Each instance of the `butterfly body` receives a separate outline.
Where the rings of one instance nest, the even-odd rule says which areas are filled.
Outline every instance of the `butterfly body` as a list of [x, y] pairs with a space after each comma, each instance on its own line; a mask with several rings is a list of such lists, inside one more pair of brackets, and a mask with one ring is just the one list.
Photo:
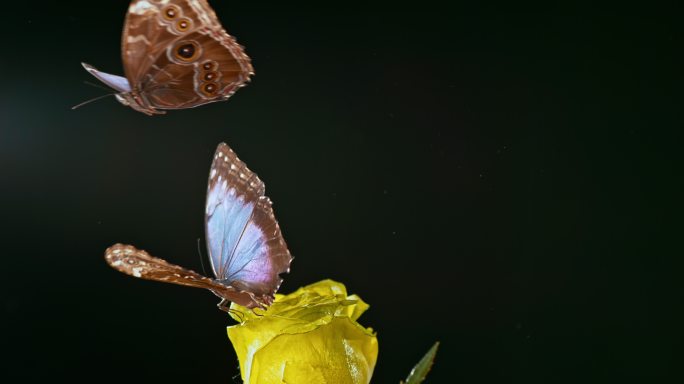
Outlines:
[[165, 110], [190, 108], [209, 103], [225, 100], [248, 81], [253, 72], [250, 58], [244, 53], [243, 48], [223, 29], [214, 12], [205, 0], [135, 0], [130, 3], [122, 38], [122, 57], [124, 65], [125, 77], [104, 73], [87, 64], [82, 64], [87, 71], [117, 91], [118, 101], [148, 115], [163, 114]]
[[289, 272], [289, 266], [292, 259], [272, 210], [270, 199], [264, 195], [266, 189], [262, 181], [241, 162], [229, 147], [223, 143], [218, 146], [212, 163], [208, 185], [205, 216], [205, 224], [208, 253], [215, 278], [210, 278], [155, 257], [130, 245], [117, 244], [105, 250], [105, 258], [109, 265], [122, 272], [135, 277], [200, 288], [208, 289], [222, 299], [219, 308], [226, 310], [226, 302], [231, 301], [249, 308], [271, 305], [282, 280], [279, 274]]

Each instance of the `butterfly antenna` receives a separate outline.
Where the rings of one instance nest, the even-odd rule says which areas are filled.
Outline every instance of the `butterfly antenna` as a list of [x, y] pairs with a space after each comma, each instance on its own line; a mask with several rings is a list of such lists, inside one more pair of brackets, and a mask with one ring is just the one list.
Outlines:
[[203, 272], [205, 276], [209, 276], [206, 271], [203, 261], [203, 258], [201, 250], [200, 242], [200, 238], [198, 238], [197, 241], [197, 249], [200, 257], [200, 261], [202, 269]]
[[97, 98], [90, 99], [72, 107], [71, 109], [74, 110], [82, 106], [90, 103], [104, 98], [109, 96], [116, 95], [116, 93], [109, 93], [111, 94], [106, 94], [101, 96], [95, 97]]

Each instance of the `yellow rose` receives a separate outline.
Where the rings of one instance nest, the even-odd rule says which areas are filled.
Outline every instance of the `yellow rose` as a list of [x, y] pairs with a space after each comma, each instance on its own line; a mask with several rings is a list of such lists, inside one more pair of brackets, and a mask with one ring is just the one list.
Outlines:
[[369, 384], [377, 360], [378, 348], [377, 338], [372, 329], [361, 326], [356, 320], [369, 306], [356, 295], [348, 295], [343, 284], [328, 279], [302, 288], [288, 295], [277, 295], [274, 303], [264, 311], [256, 308], [255, 312], [233, 303], [231, 316], [241, 324], [228, 327], [228, 335], [236, 351], [239, 360], [242, 379], [246, 384], [299, 383]]

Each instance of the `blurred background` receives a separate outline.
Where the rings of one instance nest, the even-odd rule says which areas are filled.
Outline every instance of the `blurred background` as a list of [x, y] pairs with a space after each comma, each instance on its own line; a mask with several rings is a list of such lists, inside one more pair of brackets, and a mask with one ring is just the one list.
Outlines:
[[372, 306], [359, 322], [378, 331], [380, 351], [373, 383], [398, 383], [436, 340], [443, 342], [427, 383], [533, 383], [593, 381], [633, 378], [665, 381], [681, 374], [682, 324], [681, 176], [682, 102], [682, 35], [679, 13], [673, 10], [536, 8], [533, 12], [474, 7], [434, 8], [423, 4], [408, 8], [341, 5], [337, 8], [308, 10], [213, 0], [211, 4], [229, 33], [235, 36], [252, 58], [257, 76], [228, 101], [150, 118], [107, 98], [74, 111], [69, 107], [106, 92], [83, 83], [96, 81], [79, 65], [82, 60], [110, 73], [123, 74], [119, 43], [128, 1], [13, 2], [5, 5], [0, 53], [0, 196], [1, 200], [3, 372], [16, 381], [43, 379], [137, 382], [237, 382], [238, 363], [224, 328], [234, 322], [214, 306], [219, 300], [209, 292], [130, 278], [109, 268], [102, 259], [105, 248], [117, 242], [129, 243], [182, 266], [201, 272], [198, 238], [204, 255], [204, 203], [209, 168], [216, 145], [225, 140], [264, 182], [294, 259], [281, 293], [328, 277], [340, 281]]

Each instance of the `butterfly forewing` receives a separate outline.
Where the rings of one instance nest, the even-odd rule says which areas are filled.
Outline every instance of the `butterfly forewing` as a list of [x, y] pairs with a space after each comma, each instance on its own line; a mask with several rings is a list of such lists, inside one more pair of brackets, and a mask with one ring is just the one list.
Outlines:
[[288, 271], [291, 259], [272, 210], [270, 200], [264, 196], [265, 188], [260, 179], [241, 162], [229, 147], [223, 143], [218, 146], [211, 168], [207, 195], [206, 220], [207, 244], [213, 269], [217, 279], [240, 290], [251, 292], [265, 302], [270, 302], [281, 281], [279, 274]]
[[195, 272], [173, 264], [169, 263], [162, 259], [151, 256], [146, 251], [138, 249], [130, 245], [116, 244], [105, 250], [105, 258], [108, 264], [119, 271], [132, 276], [144, 279], [209, 289], [220, 288], [220, 285], [214, 281]]
[[124, 26], [121, 43], [122, 51], [122, 60], [124, 64], [124, 72], [132, 86], [137, 86], [145, 74], [153, 64], [160, 52], [169, 44], [179, 36], [169, 32], [165, 25], [158, 22], [158, 18], [161, 17], [161, 3], [147, 0], [135, 0], [130, 3]]
[[162, 259], [149, 255], [146, 251], [138, 249], [130, 245], [116, 244], [105, 250], [105, 259], [110, 266], [119, 271], [128, 275], [144, 279], [169, 283], [210, 290], [220, 297], [247, 307], [263, 306], [272, 303], [266, 300], [261, 300], [251, 292], [239, 290], [233, 287], [227, 286], [217, 281], [201, 275], [195, 272], [170, 263]]

